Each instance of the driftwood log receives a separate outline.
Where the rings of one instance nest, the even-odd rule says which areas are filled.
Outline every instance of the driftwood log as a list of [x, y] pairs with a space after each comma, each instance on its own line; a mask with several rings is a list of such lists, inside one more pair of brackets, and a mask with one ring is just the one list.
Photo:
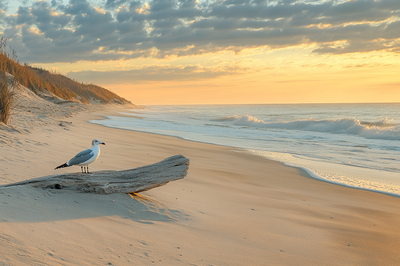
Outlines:
[[103, 194], [122, 193], [135, 193], [145, 191], [160, 186], [164, 185], [168, 182], [184, 178], [187, 174], [189, 163], [190, 160], [181, 155], [176, 155], [154, 164], [132, 169], [120, 171], [100, 171], [89, 174], [81, 173], [71, 173], [48, 176], [0, 186], [1, 187], [6, 187], [26, 185], [44, 189], [57, 189], [70, 190], [80, 192]]

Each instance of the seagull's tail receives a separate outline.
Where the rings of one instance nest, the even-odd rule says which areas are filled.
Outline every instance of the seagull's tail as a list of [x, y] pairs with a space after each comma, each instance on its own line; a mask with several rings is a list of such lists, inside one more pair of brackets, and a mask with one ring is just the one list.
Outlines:
[[68, 163], [65, 163], [61, 165], [56, 167], [54, 170], [61, 168], [68, 167], [70, 166], [66, 164]]

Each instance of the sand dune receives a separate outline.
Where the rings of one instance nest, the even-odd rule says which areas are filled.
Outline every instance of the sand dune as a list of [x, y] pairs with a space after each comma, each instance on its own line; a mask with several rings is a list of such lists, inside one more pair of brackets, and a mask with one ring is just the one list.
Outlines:
[[24, 187], [0, 188], [0, 265], [294, 265], [396, 265], [400, 259], [398, 248], [400, 244], [400, 198], [338, 186], [311, 179], [302, 171], [227, 147], [191, 142], [171, 137], [102, 127], [87, 122], [92, 119], [102, 119], [102, 115], [120, 111], [117, 107], [110, 108], [75, 105], [57, 105], [44, 101], [28, 91], [22, 91], [19, 103], [13, 114], [11, 126], [0, 125], [0, 185], [52, 174], [81, 171], [77, 166], [54, 171], [54, 167], [64, 162], [77, 152], [89, 146], [94, 137], [108, 144], [102, 148], [100, 158], [91, 165], [91, 171], [128, 169], [156, 162], [172, 155], [182, 154], [191, 160], [188, 177], [134, 196], [126, 194], [97, 195], [58, 190], [42, 190]]

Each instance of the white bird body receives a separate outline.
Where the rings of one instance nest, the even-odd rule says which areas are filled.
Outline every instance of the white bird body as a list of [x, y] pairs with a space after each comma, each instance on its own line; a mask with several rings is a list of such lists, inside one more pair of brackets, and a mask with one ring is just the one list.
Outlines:
[[55, 169], [72, 166], [75, 165], [81, 166], [82, 173], [83, 171], [86, 167], [86, 173], [90, 172], [88, 171], [88, 165], [92, 163], [98, 159], [100, 155], [100, 149], [99, 144], [104, 145], [106, 144], [96, 139], [95, 138], [92, 142], [92, 147], [77, 154], [72, 158], [64, 164], [57, 167]]
[[97, 160], [100, 155], [100, 148], [98, 145], [94, 145], [89, 149], [85, 150], [79, 153], [72, 158], [67, 162], [67, 165], [70, 166], [75, 165], [86, 166], [92, 163]]

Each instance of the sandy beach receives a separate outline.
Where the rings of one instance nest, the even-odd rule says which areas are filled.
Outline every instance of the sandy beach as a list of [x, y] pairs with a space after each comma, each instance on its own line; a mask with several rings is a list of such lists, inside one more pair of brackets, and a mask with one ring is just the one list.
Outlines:
[[90, 166], [92, 171], [129, 169], [157, 162], [172, 155], [181, 154], [190, 159], [189, 173], [185, 178], [134, 196], [127, 194], [95, 195], [59, 190], [44, 190], [21, 186], [17, 187], [0, 188], [0, 265], [398, 265], [400, 240], [400, 198], [378, 193], [335, 185], [312, 179], [303, 171], [232, 148], [187, 141], [172, 137], [103, 127], [87, 122], [93, 119], [102, 119], [104, 115], [121, 111], [116, 107], [94, 107], [79, 105], [57, 105], [46, 102], [28, 91], [22, 91], [11, 121], [11, 127], [0, 124], [0, 186], [41, 176], [81, 171], [77, 166], [54, 170], [57, 165], [64, 163], [79, 151], [89, 147], [94, 137], [106, 143], [101, 149], [101, 157]]

